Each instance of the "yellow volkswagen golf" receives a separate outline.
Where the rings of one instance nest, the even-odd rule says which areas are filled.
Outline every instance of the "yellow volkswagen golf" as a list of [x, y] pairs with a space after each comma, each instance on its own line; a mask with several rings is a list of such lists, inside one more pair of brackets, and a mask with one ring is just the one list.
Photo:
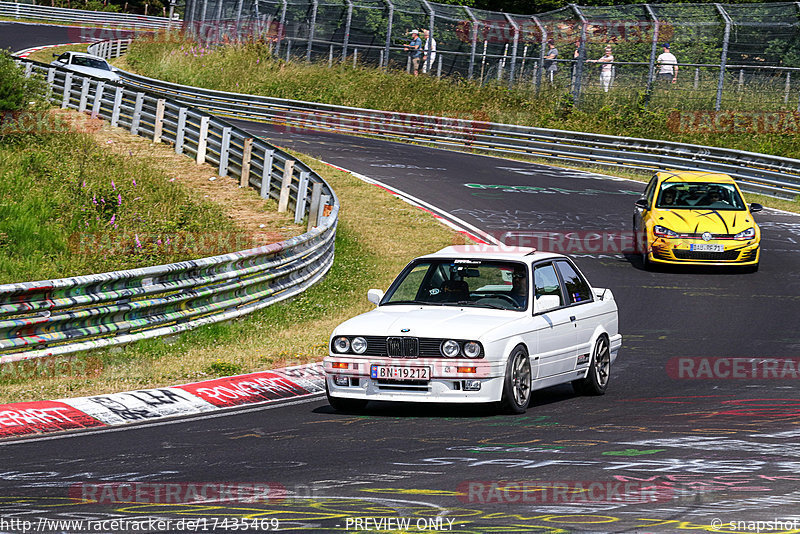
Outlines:
[[760, 230], [752, 214], [764, 208], [759, 204], [747, 205], [735, 181], [727, 174], [683, 171], [657, 172], [649, 183], [642, 198], [636, 201], [633, 222], [637, 252], [641, 254], [645, 270], [655, 264], [738, 265], [756, 272], [760, 258]]

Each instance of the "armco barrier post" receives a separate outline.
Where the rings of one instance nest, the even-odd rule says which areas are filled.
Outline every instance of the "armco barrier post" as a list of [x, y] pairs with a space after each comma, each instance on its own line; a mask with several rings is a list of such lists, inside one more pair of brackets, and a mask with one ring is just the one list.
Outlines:
[[71, 94], [71, 88], [73, 75], [71, 72], [67, 72], [65, 76], [65, 80], [62, 100], [61, 107], [62, 109], [66, 109], [69, 105]]
[[82, 81], [81, 91], [79, 103], [78, 110], [81, 113], [85, 112], [88, 101], [89, 90], [90, 80], [88, 77], [84, 77]]
[[182, 107], [178, 111], [178, 119], [176, 131], [175, 152], [179, 154], [183, 153], [187, 115], [188, 113], [188, 108]]
[[100, 116], [102, 101], [103, 96], [105, 87], [105, 81], [100, 81], [97, 85], [91, 113], [91, 118], [96, 118]]
[[208, 133], [210, 117], [208, 116], [201, 117], [200, 128], [196, 158], [196, 162], [199, 164], [205, 163]]
[[119, 122], [119, 118], [120, 114], [123, 95], [123, 91], [122, 87], [118, 86], [116, 88], [113, 107], [112, 110], [112, 115], [110, 123], [112, 127], [117, 127]]
[[309, 173], [308, 171], [302, 171], [300, 174], [297, 193], [297, 200], [295, 208], [294, 220], [295, 224], [300, 224], [303, 219], [305, 210], [308, 187]]
[[314, 182], [312, 188], [311, 200], [309, 210], [307, 231], [309, 231], [318, 225], [319, 206], [321, 197], [322, 187], [322, 183], [318, 182]]
[[278, 212], [286, 212], [288, 208], [291, 182], [293, 177], [293, 172], [295, 161], [293, 160], [287, 159], [285, 163], [278, 205]]
[[274, 149], [266, 148], [264, 155], [264, 161], [261, 180], [260, 193], [261, 198], [268, 199], [271, 187], [272, 168], [273, 166]]
[[138, 132], [141, 119], [143, 103], [145, 94], [141, 92], [137, 92], [136, 95], [135, 103], [130, 129], [130, 133], [133, 135], [138, 135]]
[[228, 175], [228, 163], [230, 151], [231, 133], [232, 127], [224, 127], [222, 133], [218, 172], [219, 176], [224, 177]]
[[160, 143], [163, 131], [164, 116], [166, 100], [164, 99], [158, 99], [157, 102], [155, 119], [154, 126], [153, 143]]
[[245, 187], [249, 185], [249, 179], [251, 168], [252, 146], [254, 141], [253, 138], [245, 138], [243, 146], [243, 151], [240, 181], [240, 187]]

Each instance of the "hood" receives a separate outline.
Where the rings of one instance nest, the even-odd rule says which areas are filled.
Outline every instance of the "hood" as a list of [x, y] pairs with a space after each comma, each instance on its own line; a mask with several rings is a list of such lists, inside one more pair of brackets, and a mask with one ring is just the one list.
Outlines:
[[105, 80], [116, 82], [120, 80], [119, 75], [112, 71], [74, 65], [69, 65], [64, 68], [72, 71]]
[[355, 317], [338, 326], [332, 335], [399, 336], [406, 336], [428, 338], [479, 339], [498, 327], [521, 319], [527, 312], [518, 312], [495, 310], [484, 308], [415, 306], [411, 305], [390, 305], [380, 307], [372, 311]]
[[746, 210], [737, 211], [731, 210], [716, 210], [704, 208], [706, 209], [655, 209], [652, 216], [654, 223], [662, 226], [681, 234], [701, 234], [706, 231], [715, 234], [736, 234], [748, 228], [757, 226], [752, 215]]

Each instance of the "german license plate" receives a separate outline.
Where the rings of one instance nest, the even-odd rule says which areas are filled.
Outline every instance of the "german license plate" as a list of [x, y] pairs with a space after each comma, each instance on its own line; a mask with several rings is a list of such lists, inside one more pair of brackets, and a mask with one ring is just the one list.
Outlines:
[[389, 366], [371, 365], [371, 378], [376, 379], [405, 380], [430, 380], [431, 376], [430, 367], [395, 366]]
[[724, 245], [718, 244], [690, 244], [690, 250], [694, 251], [703, 252], [724, 252]]

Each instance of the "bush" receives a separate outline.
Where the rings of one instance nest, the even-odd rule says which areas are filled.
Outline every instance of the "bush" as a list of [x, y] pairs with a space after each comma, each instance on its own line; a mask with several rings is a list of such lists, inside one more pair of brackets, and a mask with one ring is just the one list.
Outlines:
[[37, 105], [43, 103], [46, 87], [45, 81], [38, 76], [25, 77], [23, 72], [15, 63], [8, 50], [1, 50], [0, 55], [0, 111], [16, 111], [30, 106], [32, 101]]

